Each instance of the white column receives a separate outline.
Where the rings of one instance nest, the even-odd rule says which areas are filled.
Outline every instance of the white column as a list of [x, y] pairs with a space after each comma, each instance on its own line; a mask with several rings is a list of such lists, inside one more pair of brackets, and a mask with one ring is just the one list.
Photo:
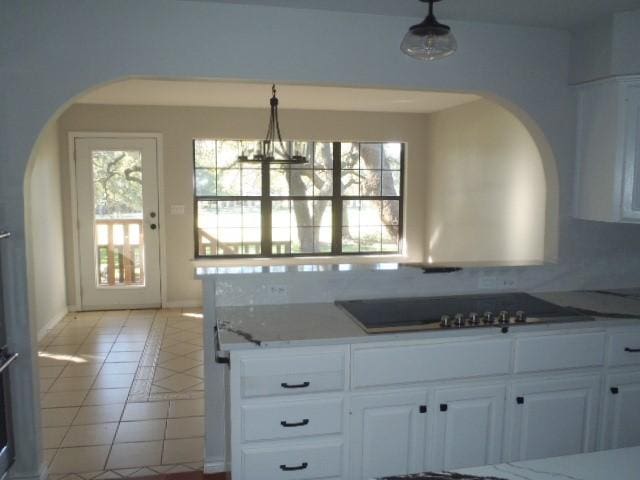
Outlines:
[[227, 457], [229, 450], [228, 429], [228, 412], [227, 403], [228, 381], [228, 369], [227, 365], [216, 363], [215, 358], [216, 295], [216, 284], [215, 277], [203, 278], [204, 335], [205, 407], [205, 457], [204, 467], [205, 473], [225, 472], [231, 460]]

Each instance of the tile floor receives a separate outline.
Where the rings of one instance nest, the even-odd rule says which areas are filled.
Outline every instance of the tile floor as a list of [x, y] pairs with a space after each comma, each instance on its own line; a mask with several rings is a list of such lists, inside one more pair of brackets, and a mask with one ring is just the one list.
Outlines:
[[202, 327], [202, 316], [199, 311], [178, 309], [87, 312], [69, 314], [42, 339], [39, 345], [42, 420], [45, 454], [52, 480], [67, 478], [80, 480], [147, 476], [177, 472], [202, 470], [204, 425]]

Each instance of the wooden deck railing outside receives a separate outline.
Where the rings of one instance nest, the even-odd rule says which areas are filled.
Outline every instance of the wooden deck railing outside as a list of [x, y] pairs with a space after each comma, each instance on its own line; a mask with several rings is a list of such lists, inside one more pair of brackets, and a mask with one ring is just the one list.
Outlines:
[[96, 219], [96, 250], [98, 269], [98, 285], [103, 286], [113, 286], [144, 285], [144, 265], [143, 220], [112, 220]]

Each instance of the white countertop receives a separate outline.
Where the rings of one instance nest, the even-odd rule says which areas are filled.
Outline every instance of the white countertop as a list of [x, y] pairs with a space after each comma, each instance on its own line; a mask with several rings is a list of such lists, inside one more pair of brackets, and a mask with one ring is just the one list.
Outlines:
[[[499, 328], [480, 328], [437, 330], [370, 335], [366, 333], [343, 311], [331, 303], [310, 303], [306, 304], [292, 304], [234, 307], [221, 307], [216, 310], [221, 353], [234, 350], [291, 346], [302, 346], [406, 340], [430, 339], [490, 335], [501, 335]], [[539, 332], [544, 331], [636, 325], [640, 324], [637, 319], [612, 318], [608, 315], [633, 315], [640, 319], [640, 298], [634, 298], [638, 291], [630, 291], [621, 295], [593, 292], [560, 292], [533, 294], [542, 299], [565, 306], [571, 306], [596, 312], [600, 312], [593, 321], [566, 323], [515, 325], [510, 326], [510, 332]]]
[[470, 475], [498, 477], [511, 480], [640, 480], [640, 446], [622, 449], [601, 451], [590, 453], [549, 458], [458, 470], [456, 472]]

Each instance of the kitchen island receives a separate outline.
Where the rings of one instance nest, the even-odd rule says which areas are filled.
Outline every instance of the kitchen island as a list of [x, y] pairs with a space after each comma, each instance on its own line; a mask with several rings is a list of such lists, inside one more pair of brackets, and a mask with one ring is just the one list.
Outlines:
[[640, 478], [640, 446], [620, 449], [599, 451], [585, 454], [581, 454], [481, 467], [459, 470], [458, 473], [480, 476], [491, 476], [503, 478], [509, 480], [556, 480], [560, 479], [571, 480], [635, 480]]
[[523, 480], [555, 480], [559, 479], [578, 480], [638, 480], [640, 469], [640, 447], [631, 447], [624, 449], [610, 450], [581, 454], [488, 466], [459, 470], [451, 474], [432, 474], [428, 473], [396, 477], [387, 477], [379, 480], [443, 480], [450, 479], [465, 480], [469, 479], [479, 480], [486, 479]]
[[639, 356], [635, 352], [640, 345], [640, 304], [635, 291], [619, 292], [571, 292], [536, 294], [540, 298], [562, 305], [577, 307], [595, 316], [592, 321], [514, 326], [505, 333], [499, 328], [444, 329], [435, 331], [368, 335], [332, 303], [289, 304], [215, 308], [211, 303], [205, 313], [216, 320], [218, 353], [222, 361], [230, 361], [228, 399], [232, 471], [235, 479], [323, 478], [364, 479], [409, 472], [452, 470], [474, 465], [489, 465], [640, 444], [640, 420], [635, 412], [640, 390]]

